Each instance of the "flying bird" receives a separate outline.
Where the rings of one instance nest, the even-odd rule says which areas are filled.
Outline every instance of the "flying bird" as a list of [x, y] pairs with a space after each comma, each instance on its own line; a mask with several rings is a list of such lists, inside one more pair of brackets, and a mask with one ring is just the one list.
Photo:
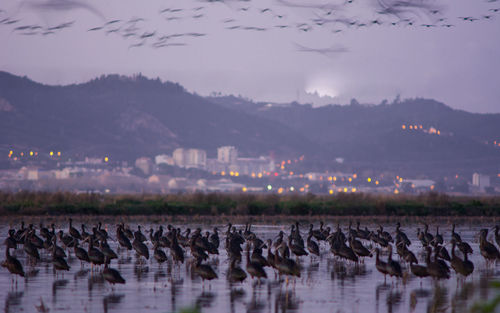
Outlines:
[[85, 1], [73, 0], [57, 0], [35, 1], [32, 0], [28, 1], [23, 1], [20, 6], [20, 8], [25, 4], [33, 9], [43, 11], [69, 11], [77, 9], [82, 9], [88, 11], [93, 14], [100, 17], [100, 18], [105, 19], [104, 15], [96, 8], [89, 4]]
[[301, 52], [308, 52], [317, 53], [323, 55], [327, 57], [332, 57], [340, 53], [344, 53], [349, 51], [348, 49], [342, 46], [336, 45], [332, 45], [331, 47], [325, 48], [314, 48], [306, 47], [302, 45], [295, 43], [296, 51]]

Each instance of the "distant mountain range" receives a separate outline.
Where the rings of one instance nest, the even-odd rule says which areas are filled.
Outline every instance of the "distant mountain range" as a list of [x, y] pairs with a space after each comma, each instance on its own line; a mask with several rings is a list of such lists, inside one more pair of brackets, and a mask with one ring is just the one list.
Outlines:
[[[234, 145], [246, 156], [273, 155], [280, 159], [305, 155], [311, 169], [335, 166], [423, 171], [477, 170], [485, 172], [499, 171], [500, 166], [500, 146], [494, 144], [500, 144], [500, 114], [475, 114], [453, 109], [437, 101], [428, 99], [412, 99], [374, 105], [362, 105], [353, 100], [350, 105], [332, 105], [317, 107], [295, 103], [286, 104], [260, 103], [234, 96], [202, 97], [188, 92], [180, 85], [140, 76], [128, 77], [113, 75], [103, 76], [86, 83], [64, 86], [48, 86], [0, 71], [0, 154], [13, 147], [18, 149], [61, 150], [68, 154], [96, 156], [109, 155], [115, 159], [132, 160], [140, 156], [171, 152], [177, 147], [189, 147], [206, 149], [210, 156], [215, 156], [216, 148], [223, 145]], [[342, 166], [338, 160], [345, 160]]]

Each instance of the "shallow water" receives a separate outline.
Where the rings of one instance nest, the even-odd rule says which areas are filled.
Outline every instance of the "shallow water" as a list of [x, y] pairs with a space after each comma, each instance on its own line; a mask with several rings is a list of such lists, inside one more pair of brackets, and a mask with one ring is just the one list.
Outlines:
[[[143, 264], [139, 263], [134, 252], [120, 251], [118, 260], [113, 260], [111, 267], [118, 269], [127, 282], [112, 288], [98, 272], [91, 273], [89, 264], [82, 267], [78, 259], [72, 255], [67, 259], [71, 267], [69, 272], [54, 274], [49, 254], [41, 252], [42, 260], [35, 266], [28, 266], [22, 247], [13, 253], [23, 264], [27, 278], [19, 278], [13, 284], [11, 274], [4, 268], [0, 268], [0, 287], [3, 291], [4, 312], [41, 312], [45, 308], [53, 312], [171, 312], [177, 312], [184, 308], [197, 307], [203, 312], [468, 312], [475, 302], [493, 298], [499, 291], [489, 288], [489, 282], [500, 278], [499, 266], [486, 267], [485, 261], [479, 253], [477, 234], [480, 228], [493, 225], [463, 224], [456, 227], [463, 240], [471, 244], [474, 254], [468, 258], [475, 263], [475, 272], [463, 283], [457, 283], [457, 277], [453, 270], [451, 279], [437, 283], [428, 278], [421, 280], [412, 276], [403, 281], [389, 278], [384, 283], [384, 277], [375, 269], [375, 257], [365, 259], [364, 263], [356, 266], [351, 263], [336, 260], [330, 252], [327, 244], [321, 243], [321, 258], [301, 257], [302, 277], [288, 283], [279, 282], [271, 268], [266, 269], [269, 278], [259, 283], [248, 278], [243, 284], [229, 284], [225, 277], [229, 266], [221, 232], [221, 245], [218, 258], [211, 257], [209, 262], [219, 276], [217, 280], [203, 282], [192, 274], [187, 263], [177, 267], [170, 262], [160, 265], [152, 258]], [[289, 231], [289, 225], [261, 225], [253, 225], [252, 229], [261, 239], [274, 238], [280, 230]], [[410, 248], [423, 262], [422, 247], [416, 236], [416, 227], [423, 226], [412, 223], [401, 226], [412, 242]], [[450, 239], [451, 227], [447, 225], [439, 225], [446, 242]], [[7, 236], [8, 223], [0, 224], [0, 233], [3, 239]], [[140, 222], [144, 229], [157, 228], [157, 223]], [[224, 229], [223, 225], [202, 225], [203, 229], [212, 230], [213, 226]], [[395, 228], [393, 223], [384, 225], [385, 230], [393, 232]], [[117, 251], [117, 242], [108, 241], [112, 248]], [[111, 224], [109, 234], [114, 237], [114, 228]], [[66, 224], [61, 224], [63, 231], [68, 229]], [[367, 225], [371, 230], [377, 225]], [[128, 224], [135, 230], [136, 224]], [[433, 234], [436, 225], [431, 225]], [[199, 225], [188, 225], [193, 229]], [[345, 232], [347, 225], [341, 225]], [[238, 229], [245, 227], [237, 224]], [[75, 221], [75, 225], [80, 225], [79, 221]], [[245, 262], [240, 266], [245, 269]]]

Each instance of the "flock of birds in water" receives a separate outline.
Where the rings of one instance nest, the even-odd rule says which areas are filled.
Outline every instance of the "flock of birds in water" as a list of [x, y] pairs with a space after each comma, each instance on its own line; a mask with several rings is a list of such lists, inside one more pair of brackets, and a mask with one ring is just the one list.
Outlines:
[[[345, 234], [338, 223], [335, 231], [321, 223], [317, 230], [311, 223], [305, 239], [301, 234], [299, 222], [292, 224], [289, 234], [280, 231], [274, 239], [260, 239], [247, 223], [243, 229], [238, 229], [229, 222], [225, 231], [214, 227], [212, 232], [198, 228], [193, 231], [189, 228], [182, 230], [171, 225], [164, 228], [160, 225], [155, 231], [152, 227], [145, 235], [140, 226], [134, 231], [124, 224], [117, 224], [114, 236], [108, 233], [99, 221], [89, 234], [86, 224], [81, 224], [80, 230], [74, 227], [70, 217], [68, 228], [57, 230], [54, 224], [47, 228], [41, 223], [38, 228], [31, 224], [26, 227], [23, 221], [19, 229], [10, 229], [5, 240], [5, 259], [0, 264], [12, 274], [12, 283], [17, 285], [17, 276], [24, 277], [26, 266], [34, 266], [41, 260], [40, 253], [46, 253], [52, 261], [54, 273], [69, 271], [70, 267], [66, 259], [72, 252], [81, 262], [81, 266], [90, 265], [93, 271], [100, 271], [104, 279], [112, 284], [125, 284], [126, 280], [117, 269], [111, 267], [113, 260], [133, 249], [140, 263], [153, 257], [159, 264], [169, 261], [177, 265], [188, 262], [193, 272], [204, 281], [218, 279], [218, 274], [207, 261], [212, 256], [219, 255], [219, 249], [226, 249], [229, 266], [226, 279], [234, 283], [243, 282], [250, 277], [260, 283], [261, 279], [267, 278], [266, 267], [270, 267], [282, 282], [284, 276], [287, 284], [302, 275], [301, 258], [307, 257], [316, 258], [325, 247], [340, 261], [357, 264], [365, 258], [376, 257], [375, 267], [382, 275], [400, 279], [411, 273], [419, 278], [430, 277], [436, 280], [449, 279], [453, 268], [459, 279], [464, 279], [474, 272], [474, 265], [467, 257], [474, 252], [469, 244], [460, 237], [453, 224], [448, 244], [451, 244], [451, 252], [447, 250], [444, 238], [437, 226], [435, 234], [431, 234], [427, 224], [417, 230], [417, 238], [421, 242], [425, 256], [425, 265], [419, 263], [417, 258], [410, 248], [412, 244], [398, 222], [392, 235], [381, 226], [377, 229], [361, 228], [358, 221], [355, 229], [350, 222]], [[488, 267], [500, 258], [498, 247], [487, 239], [488, 229], [481, 229], [479, 233], [479, 249]], [[20, 244], [26, 256], [25, 266], [12, 253], [11, 249], [20, 250]], [[495, 226], [494, 236], [496, 244], [500, 246], [499, 226]], [[107, 242], [111, 240], [118, 242], [117, 251], [113, 250]], [[393, 248], [398, 253], [399, 261], [392, 257]], [[382, 260], [381, 251], [387, 251], [387, 259]]]
[[[497, 0], [486, 0], [485, 12], [479, 14], [450, 17], [445, 16], [445, 8], [437, 1], [413, 0], [376, 0], [366, 3], [360, 9], [358, 0], [330, 1], [324, 3], [310, 2], [300, 2], [288, 0], [276, 0], [277, 6], [261, 7], [249, 0], [199, 0], [191, 8], [184, 5], [158, 9], [159, 18], [167, 23], [191, 21], [190, 25], [201, 25], [201, 21], [210, 17], [212, 6], [223, 4], [234, 12], [230, 17], [219, 21], [225, 30], [262, 32], [274, 30], [294, 29], [301, 33], [307, 33], [318, 29], [325, 30], [333, 34], [374, 26], [390, 26], [418, 27], [430, 29], [438, 27], [451, 28], [458, 22], [467, 23], [481, 21], [491, 21], [500, 10], [496, 5]], [[45, 36], [54, 35], [63, 30], [73, 27], [76, 21], [66, 21], [52, 26], [28, 23], [24, 24], [18, 13], [27, 8], [41, 12], [64, 12], [72, 10], [84, 10], [104, 21], [102, 24], [89, 27], [87, 32], [102, 32], [107, 35], [115, 34], [126, 40], [133, 40], [128, 49], [146, 46], [160, 48], [189, 45], [187, 39], [207, 36], [207, 32], [197, 32], [163, 33], [161, 29], [148, 27], [148, 22], [152, 17], [134, 17], [127, 19], [107, 19], [99, 9], [86, 2], [77, 0], [45, 0], [43, 1], [24, 1], [12, 13], [0, 8], [0, 26], [11, 26], [13, 33], [28, 36], [40, 35]], [[337, 46], [329, 48], [312, 48], [296, 44], [296, 50], [302, 52], [313, 52], [323, 54], [345, 52], [348, 50]], [[365, 18], [358, 18], [360, 12], [366, 11], [366, 4], [372, 13]], [[245, 24], [248, 19], [256, 21], [260, 20], [259, 24]], [[310, 18], [304, 18], [305, 10]]]

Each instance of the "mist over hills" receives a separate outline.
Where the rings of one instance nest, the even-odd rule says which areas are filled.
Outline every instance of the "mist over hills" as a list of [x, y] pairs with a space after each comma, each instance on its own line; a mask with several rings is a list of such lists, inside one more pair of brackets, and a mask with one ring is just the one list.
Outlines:
[[[151, 156], [161, 153], [170, 153], [177, 147], [189, 147], [205, 149], [212, 158], [218, 146], [235, 145], [246, 156], [273, 155], [279, 158], [292, 158], [304, 154], [311, 168], [323, 169], [339, 166], [385, 169], [397, 168], [423, 172], [475, 170], [492, 173], [500, 169], [500, 146], [494, 146], [495, 141], [500, 142], [500, 114], [476, 114], [453, 109], [432, 99], [419, 99], [397, 100], [376, 105], [362, 105], [353, 100], [350, 105], [330, 105], [319, 107], [295, 103], [285, 104], [260, 103], [233, 96], [203, 97], [188, 92], [178, 84], [148, 78], [138, 75], [131, 77], [107, 75], [82, 84], [63, 86], [48, 86], [0, 71], [0, 154], [12, 148], [48, 151], [52, 149], [64, 150], [66, 154], [97, 156], [110, 155], [115, 159], [132, 160], [140, 156]], [[344, 160], [343, 166], [337, 162], [340, 158]]]

